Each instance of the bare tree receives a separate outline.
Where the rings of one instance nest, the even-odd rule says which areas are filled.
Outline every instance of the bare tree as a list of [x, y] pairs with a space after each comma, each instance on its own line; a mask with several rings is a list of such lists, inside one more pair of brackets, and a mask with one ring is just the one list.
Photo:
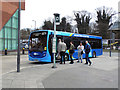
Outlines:
[[53, 24], [50, 20], [46, 21], [45, 19], [44, 24], [42, 27], [43, 30], [53, 30]]
[[74, 11], [75, 19], [76, 23], [77, 21], [77, 26], [79, 33], [84, 33], [82, 34], [86, 33], [89, 33], [90, 27], [89, 29], [89, 25], [91, 18], [91, 14], [89, 12], [82, 10], [84, 11]]
[[115, 10], [114, 12], [112, 8], [108, 8], [104, 6], [102, 7], [100, 7], [96, 9], [97, 17], [96, 23], [98, 24], [97, 27], [99, 32], [99, 36], [100, 35], [104, 38], [106, 38], [104, 39], [111, 37], [108, 35], [110, 35], [108, 30], [111, 26], [112, 25], [114, 24], [111, 22], [110, 21], [112, 17], [112, 16], [115, 12]]
[[95, 34], [98, 33], [97, 27], [97, 23], [93, 22], [91, 22], [90, 25], [90, 32], [91, 34]]
[[26, 39], [29, 39], [30, 32], [30, 28], [23, 28], [25, 29], [21, 29], [20, 32], [20, 37], [22, 41]]

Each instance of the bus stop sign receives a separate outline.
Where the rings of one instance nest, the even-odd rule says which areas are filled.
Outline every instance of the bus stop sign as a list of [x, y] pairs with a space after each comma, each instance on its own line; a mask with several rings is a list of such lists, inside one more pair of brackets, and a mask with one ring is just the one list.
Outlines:
[[56, 13], [54, 14], [56, 23], [57, 24], [61, 23], [60, 22], [60, 14]]

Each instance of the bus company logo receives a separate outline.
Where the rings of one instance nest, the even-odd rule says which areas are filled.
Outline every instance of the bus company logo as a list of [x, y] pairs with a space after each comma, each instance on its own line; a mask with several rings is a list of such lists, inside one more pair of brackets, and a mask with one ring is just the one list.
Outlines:
[[73, 36], [78, 37], [90, 38], [88, 37], [90, 36], [85, 35], [74, 34]]

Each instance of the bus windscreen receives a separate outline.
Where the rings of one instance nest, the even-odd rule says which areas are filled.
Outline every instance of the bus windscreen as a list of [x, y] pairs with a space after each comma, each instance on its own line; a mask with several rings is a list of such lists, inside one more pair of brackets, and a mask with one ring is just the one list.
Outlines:
[[47, 32], [42, 32], [44, 31], [40, 32], [36, 32], [32, 33], [30, 37], [29, 48], [30, 51], [34, 51], [41, 52], [46, 51], [47, 47], [46, 49], [47, 45]]

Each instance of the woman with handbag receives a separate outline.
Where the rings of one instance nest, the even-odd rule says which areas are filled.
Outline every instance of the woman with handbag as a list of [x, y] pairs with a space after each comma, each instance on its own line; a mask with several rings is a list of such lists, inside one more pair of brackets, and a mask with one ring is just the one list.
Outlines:
[[77, 47], [78, 51], [78, 61], [76, 62], [79, 62], [81, 58], [81, 64], [82, 62], [83, 57], [82, 56], [84, 52], [83, 49], [84, 51], [84, 47], [81, 42], [80, 45]]
[[71, 40], [70, 45], [69, 53], [71, 60], [70, 64], [73, 64], [74, 63], [72, 58], [74, 51], [75, 48], [72, 42]]

